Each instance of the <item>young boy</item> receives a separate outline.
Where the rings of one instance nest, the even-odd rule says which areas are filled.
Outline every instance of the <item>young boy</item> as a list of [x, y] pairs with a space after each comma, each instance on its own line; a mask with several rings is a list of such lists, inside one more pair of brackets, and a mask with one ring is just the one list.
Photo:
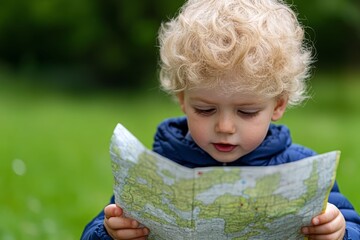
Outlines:
[[[154, 151], [178, 163], [191, 168], [217, 165], [245, 166], [276, 165], [299, 160], [315, 154], [315, 152], [300, 145], [292, 144], [289, 130], [284, 126], [270, 123], [280, 119], [288, 106], [298, 104], [304, 101], [306, 88], [305, 83], [311, 61], [311, 53], [304, 43], [304, 32], [297, 19], [295, 14], [282, 0], [190, 0], [185, 4], [176, 18], [162, 25], [159, 36], [161, 59], [161, 72], [160, 76], [162, 87], [170, 93], [176, 96], [186, 117], [169, 119], [159, 125], [153, 147]], [[339, 191], [336, 183], [330, 194], [329, 203], [324, 213], [313, 218], [310, 226], [299, 226], [299, 231], [312, 239], [360, 239], [360, 218], [349, 202]], [[81, 239], [145, 239], [151, 230], [141, 226], [137, 221], [123, 217], [121, 206], [115, 206], [113, 196], [110, 203], [85, 229]]]

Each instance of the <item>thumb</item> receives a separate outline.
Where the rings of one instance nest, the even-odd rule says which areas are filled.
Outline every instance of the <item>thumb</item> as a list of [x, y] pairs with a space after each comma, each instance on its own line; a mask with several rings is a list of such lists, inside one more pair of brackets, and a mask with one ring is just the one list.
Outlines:
[[122, 209], [118, 206], [115, 204], [110, 204], [104, 208], [104, 212], [105, 216], [107, 219], [111, 217], [120, 217], [123, 213]]

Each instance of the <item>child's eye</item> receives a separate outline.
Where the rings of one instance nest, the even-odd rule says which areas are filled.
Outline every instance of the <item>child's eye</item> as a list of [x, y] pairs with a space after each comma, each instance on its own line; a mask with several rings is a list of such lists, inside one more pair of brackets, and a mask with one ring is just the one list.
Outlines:
[[259, 112], [260, 111], [254, 110], [255, 111], [249, 110], [238, 110], [238, 114], [244, 116], [248, 117], [252, 117], [256, 116]]
[[214, 108], [208, 108], [204, 109], [200, 108], [194, 108], [195, 112], [196, 113], [200, 115], [207, 116], [211, 115], [212, 114], [216, 111]]

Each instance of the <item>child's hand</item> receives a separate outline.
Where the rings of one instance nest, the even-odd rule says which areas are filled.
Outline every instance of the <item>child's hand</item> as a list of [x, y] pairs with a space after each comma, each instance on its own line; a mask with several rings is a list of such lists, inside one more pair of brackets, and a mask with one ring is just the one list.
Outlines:
[[122, 216], [123, 212], [121, 208], [114, 204], [109, 204], [111, 205], [106, 206], [104, 210], [105, 216], [104, 225], [109, 235], [114, 239], [128, 239], [139, 240], [146, 239], [146, 237], [149, 233], [149, 230], [147, 228], [139, 227], [139, 223], [135, 220], [128, 218]]
[[343, 239], [345, 232], [345, 226], [346, 228], [345, 220], [342, 214], [337, 207], [332, 204], [328, 203], [326, 209], [324, 213], [313, 218], [312, 221], [312, 226], [303, 227], [301, 232], [310, 239], [329, 239], [334, 240]]

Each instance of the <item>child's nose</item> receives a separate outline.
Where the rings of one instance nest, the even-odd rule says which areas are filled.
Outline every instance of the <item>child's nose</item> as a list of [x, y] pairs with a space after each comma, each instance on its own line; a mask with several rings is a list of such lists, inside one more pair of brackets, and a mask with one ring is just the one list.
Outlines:
[[234, 117], [228, 116], [220, 116], [217, 122], [215, 127], [215, 131], [219, 133], [226, 133], [231, 134], [235, 133], [236, 129], [235, 124], [235, 119], [232, 118]]

